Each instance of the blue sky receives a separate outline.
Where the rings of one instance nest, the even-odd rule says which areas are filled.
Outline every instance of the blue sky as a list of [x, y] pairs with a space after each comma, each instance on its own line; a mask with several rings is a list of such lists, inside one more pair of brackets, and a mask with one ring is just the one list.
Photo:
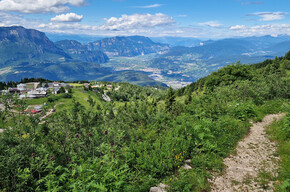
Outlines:
[[131, 35], [142, 35], [154, 37], [159, 36], [173, 36], [203, 38], [223, 38], [241, 36], [252, 36], [271, 35], [273, 36], [285, 34], [290, 35], [290, 0], [180, 0], [74, 0], [49, 0], [45, 1], [41, 0], [0, 0], [0, 26], [21, 25], [28, 28], [32, 28], [51, 33], [82, 34], [100, 36]]

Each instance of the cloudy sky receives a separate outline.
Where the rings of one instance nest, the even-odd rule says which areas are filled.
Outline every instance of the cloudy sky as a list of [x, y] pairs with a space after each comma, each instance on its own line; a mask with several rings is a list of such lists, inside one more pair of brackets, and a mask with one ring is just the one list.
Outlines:
[[241, 36], [252, 36], [290, 34], [290, 0], [0, 0], [0, 26], [5, 26], [20, 25], [28, 28], [32, 28], [51, 33], [80, 34], [99, 36], [132, 35], [143, 35], [152, 37], [161, 36], [173, 36], [203, 38], [221, 38]]

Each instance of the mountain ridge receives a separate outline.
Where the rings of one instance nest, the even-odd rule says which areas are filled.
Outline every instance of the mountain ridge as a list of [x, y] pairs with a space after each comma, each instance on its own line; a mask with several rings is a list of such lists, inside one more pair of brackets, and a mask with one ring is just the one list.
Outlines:
[[88, 50], [100, 50], [106, 53], [109, 57], [116, 56], [120, 56], [131, 57], [139, 55], [143, 55], [153, 53], [163, 53], [169, 50], [169, 45], [165, 44], [157, 43], [153, 42], [150, 38], [142, 36], [117, 36], [115, 37], [107, 38], [97, 41], [89, 43], [88, 44]]

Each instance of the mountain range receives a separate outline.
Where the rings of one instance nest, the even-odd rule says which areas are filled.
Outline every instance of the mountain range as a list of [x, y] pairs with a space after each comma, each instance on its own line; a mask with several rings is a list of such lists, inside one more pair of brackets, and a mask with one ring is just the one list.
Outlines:
[[[83, 44], [74, 40], [63, 40], [55, 42], [50, 41], [44, 33], [33, 29], [26, 29], [23, 27], [16, 26], [12, 27], [0, 27], [0, 80], [5, 81], [18, 81], [26, 77], [40, 77], [53, 80], [65, 80], [69, 81], [80, 80], [100, 80], [104, 79], [108, 81], [126, 81], [127, 78], [129, 82], [144, 86], [149, 85], [155, 85], [166, 86], [165, 84], [153, 80], [142, 72], [129, 71], [119, 72], [114, 72], [109, 68], [100, 66], [99, 64], [108, 62], [109, 58], [102, 50], [103, 49], [107, 51], [112, 47], [100, 46], [102, 49], [96, 49], [98, 41], [90, 44]], [[125, 56], [134, 56], [140, 54], [144, 54], [151, 53], [155, 51], [159, 51], [163, 49], [161, 44], [152, 42], [149, 38], [137, 37], [128, 38], [122, 37], [116, 37], [112, 39], [122, 39], [116, 42], [116, 47], [120, 46], [120, 41], [124, 44], [116, 55]], [[110, 39], [105, 39], [104, 41], [100, 41], [99, 45], [109, 44]], [[135, 41], [138, 41], [135, 46]]]
[[[281, 56], [290, 50], [290, 36], [285, 35], [275, 37], [269, 36], [233, 38], [203, 41], [195, 38], [167, 37], [152, 38], [154, 41], [147, 37], [139, 36], [121, 36], [105, 38], [98, 38], [94, 41], [82, 43], [76, 40], [82, 37], [66, 35], [56, 37], [59, 41], [53, 42], [47, 37], [45, 33], [32, 29], [27, 29], [20, 26], [14, 26], [12, 27], [0, 27], [0, 80], [4, 81], [17, 80], [27, 77], [40, 77], [53, 80], [95, 80], [118, 81], [126, 81], [141, 85], [166, 85], [181, 84], [184, 82], [191, 82], [196, 80], [223, 66], [239, 61], [250, 64], [260, 62], [266, 59], [271, 59], [277, 56]], [[59, 40], [62, 37], [71, 37], [76, 39], [68, 39]], [[93, 37], [83, 37], [86, 39], [93, 39]], [[162, 83], [153, 80], [163, 81]]]
[[136, 36], [122, 37], [116, 36], [118, 37], [107, 38], [97, 41], [90, 43], [87, 45], [88, 49], [92, 51], [96, 50], [100, 50], [106, 53], [109, 57], [116, 56], [133, 57], [135, 56], [148, 54], [153, 53], [164, 53], [168, 51], [169, 49], [169, 45], [165, 44], [157, 43], [153, 42], [150, 38], [141, 36]]

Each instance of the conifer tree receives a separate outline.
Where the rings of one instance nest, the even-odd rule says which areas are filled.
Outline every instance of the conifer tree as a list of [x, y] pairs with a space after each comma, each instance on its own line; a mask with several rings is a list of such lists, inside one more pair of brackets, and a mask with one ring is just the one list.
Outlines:
[[165, 99], [165, 110], [169, 112], [170, 111], [172, 111], [174, 103], [175, 103], [175, 98], [174, 89], [173, 91], [172, 87], [170, 87], [167, 92]]

